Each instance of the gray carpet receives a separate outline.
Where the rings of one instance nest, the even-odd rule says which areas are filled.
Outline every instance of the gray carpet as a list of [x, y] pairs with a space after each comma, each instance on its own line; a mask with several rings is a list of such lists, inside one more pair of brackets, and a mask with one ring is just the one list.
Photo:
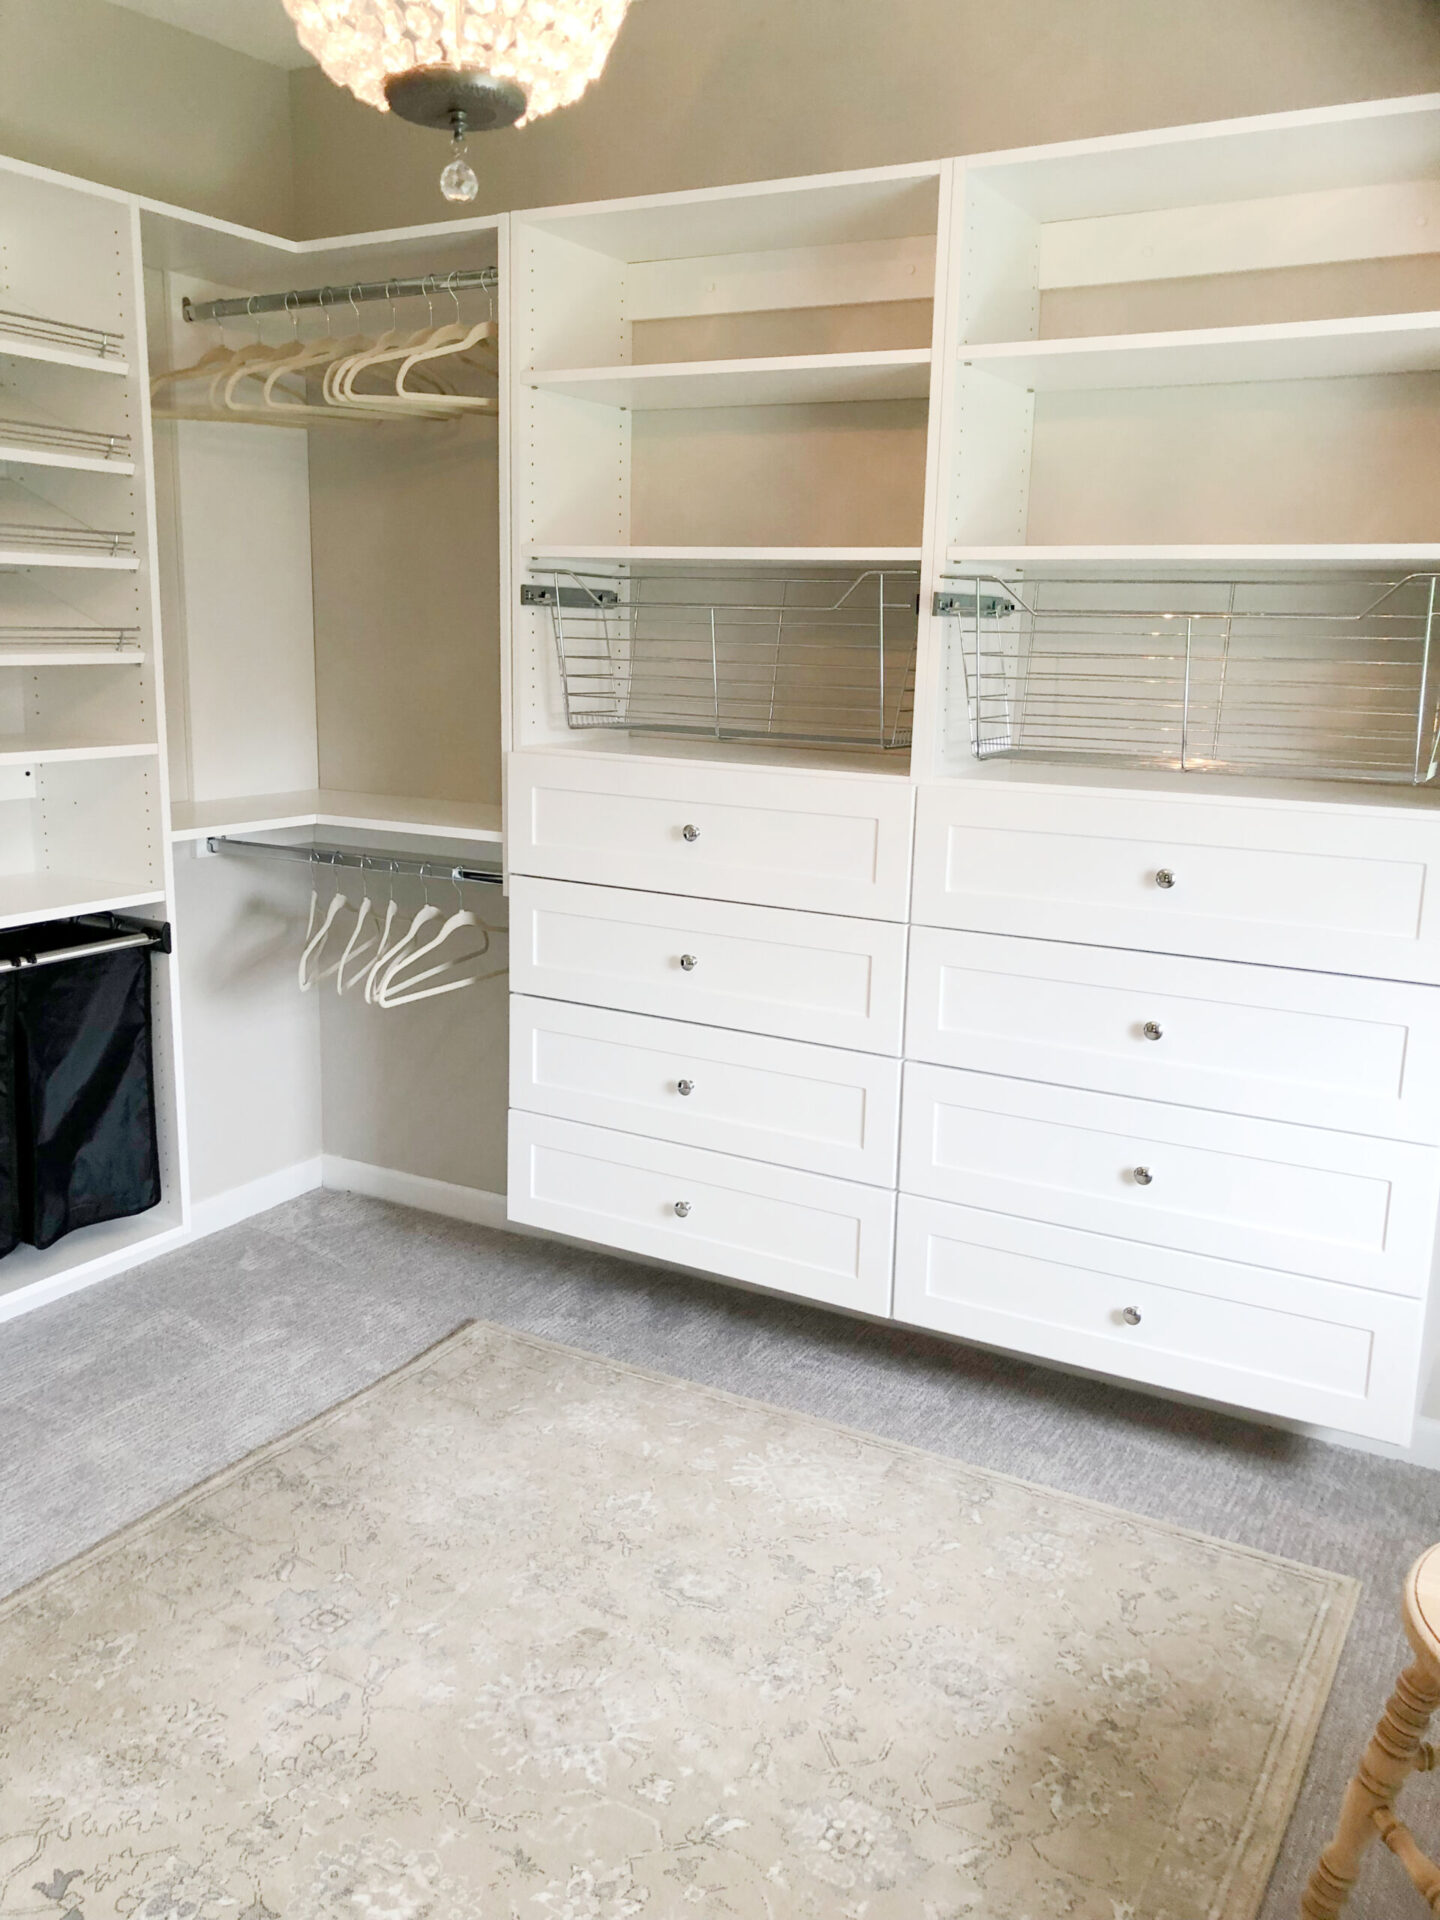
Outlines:
[[[873, 1431], [913, 1444], [1362, 1578], [1366, 1589], [1262, 1920], [1294, 1920], [1299, 1893], [1404, 1650], [1397, 1617], [1400, 1578], [1415, 1554], [1440, 1536], [1440, 1475], [1056, 1375], [1036, 1367], [611, 1259], [466, 1226], [349, 1195], [319, 1192], [0, 1329], [0, 1591], [7, 1591], [396, 1366], [467, 1318], [489, 1319]], [[1403, 1915], [1415, 1901], [1397, 1865], [1377, 1847], [1352, 1908], [1358, 1916]], [[1440, 1796], [1422, 1779], [1407, 1804], [1413, 1826], [1432, 1850], [1440, 1839]]]

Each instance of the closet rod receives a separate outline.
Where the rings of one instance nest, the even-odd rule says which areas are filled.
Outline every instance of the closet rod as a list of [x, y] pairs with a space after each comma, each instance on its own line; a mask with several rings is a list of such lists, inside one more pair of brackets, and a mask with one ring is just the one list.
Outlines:
[[295, 312], [304, 307], [330, 309], [343, 305], [408, 297], [429, 297], [468, 290], [497, 291], [499, 284], [498, 268], [488, 268], [350, 284], [193, 303], [187, 295], [182, 301], [182, 314], [187, 323], [250, 317], [273, 312]]
[[[78, 946], [45, 951], [23, 952], [0, 960], [0, 973], [62, 964], [123, 950], [142, 947], [152, 948], [167, 954], [172, 951], [170, 924], [131, 920], [117, 915], [105, 915], [106, 924], [126, 931], [115, 936]], [[76, 924], [84, 924], [86, 917], [81, 916]]]
[[386, 875], [407, 876], [466, 883], [499, 886], [504, 885], [501, 869], [478, 868], [432, 859], [328, 845], [294, 845], [226, 836], [210, 836], [205, 843], [208, 852], [291, 859], [338, 868], [353, 868]]

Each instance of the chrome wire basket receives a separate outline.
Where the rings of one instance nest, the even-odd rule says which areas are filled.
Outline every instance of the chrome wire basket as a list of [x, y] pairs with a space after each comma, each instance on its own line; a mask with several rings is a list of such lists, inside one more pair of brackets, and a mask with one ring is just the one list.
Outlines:
[[550, 610], [569, 727], [889, 751], [908, 748], [912, 733], [919, 577], [916, 571], [708, 572], [690, 570], [619, 575], [556, 570], [535, 574], [521, 599]]
[[962, 657], [971, 749], [975, 756], [1425, 785], [1440, 767], [1440, 662], [1431, 657], [1437, 610], [1437, 575], [1421, 574], [1386, 580], [1348, 576], [1241, 580], [1033, 579], [1017, 584], [984, 574], [949, 575], [936, 607], [956, 620]]

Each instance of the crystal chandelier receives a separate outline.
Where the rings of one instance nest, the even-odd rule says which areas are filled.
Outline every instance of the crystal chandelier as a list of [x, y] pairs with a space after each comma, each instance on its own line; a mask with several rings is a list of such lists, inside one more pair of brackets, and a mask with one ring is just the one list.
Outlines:
[[470, 201], [478, 194], [478, 181], [464, 154], [466, 134], [529, 121], [577, 100], [602, 71], [630, 0], [283, 0], [301, 43], [331, 80], [350, 89], [363, 102], [423, 125], [446, 129], [452, 134], [452, 157], [441, 177], [442, 192], [451, 200]]

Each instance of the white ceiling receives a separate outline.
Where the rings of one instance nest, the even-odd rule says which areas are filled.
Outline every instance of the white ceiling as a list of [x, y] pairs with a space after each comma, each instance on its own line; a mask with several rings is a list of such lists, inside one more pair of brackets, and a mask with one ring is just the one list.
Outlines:
[[298, 44], [293, 27], [280, 0], [112, 0], [116, 4], [180, 28], [279, 67], [296, 68], [312, 64]]

